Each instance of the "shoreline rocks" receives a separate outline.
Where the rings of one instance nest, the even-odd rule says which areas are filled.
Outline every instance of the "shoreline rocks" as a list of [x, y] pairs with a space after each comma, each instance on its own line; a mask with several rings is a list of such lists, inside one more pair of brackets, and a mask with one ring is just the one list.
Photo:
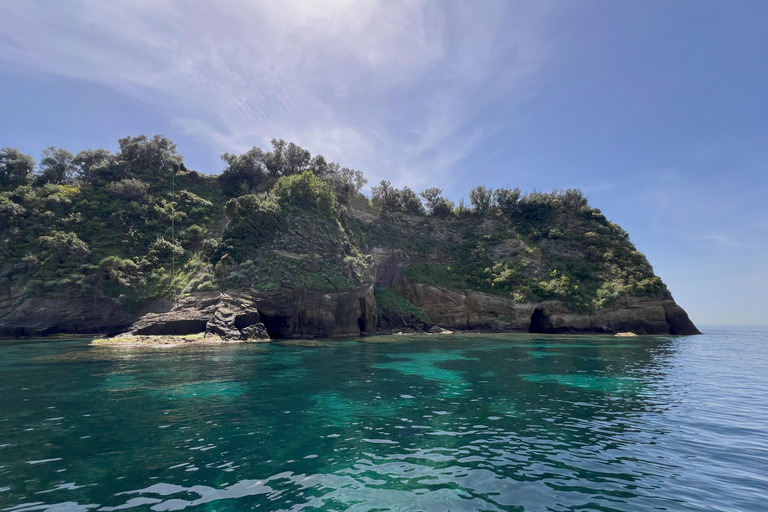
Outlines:
[[93, 346], [116, 347], [126, 347], [169, 348], [182, 346], [208, 344], [212, 345], [242, 343], [261, 343], [271, 341], [268, 339], [244, 339], [238, 340], [224, 339], [217, 335], [206, 333], [200, 333], [189, 335], [137, 335], [130, 333], [125, 333], [113, 337], [105, 338], [98, 338], [91, 341], [89, 345]]
[[73, 300], [32, 298], [21, 302], [0, 320], [0, 336], [41, 336], [66, 333], [119, 335], [120, 340], [129, 335], [139, 340], [196, 336], [223, 342], [341, 337], [380, 333], [408, 333], [458, 331], [560, 334], [615, 334], [619, 333], [681, 335], [700, 334], [685, 312], [671, 297], [622, 297], [615, 304], [592, 313], [571, 312], [562, 302], [518, 303], [509, 298], [484, 293], [411, 282], [401, 276], [389, 283], [393, 289], [429, 315], [430, 323], [414, 318], [395, 318], [378, 310], [372, 284], [347, 292], [321, 292], [308, 290], [264, 291], [241, 289], [222, 292], [195, 292], [174, 304], [167, 301], [157, 301], [143, 311], [130, 315], [108, 300]]

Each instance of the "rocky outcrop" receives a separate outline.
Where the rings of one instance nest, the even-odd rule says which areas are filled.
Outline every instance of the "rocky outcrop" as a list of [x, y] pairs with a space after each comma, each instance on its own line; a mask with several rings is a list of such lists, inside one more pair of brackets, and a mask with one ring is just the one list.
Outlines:
[[622, 297], [612, 305], [592, 313], [580, 313], [572, 311], [560, 301], [547, 301], [540, 303], [518, 303], [510, 298], [474, 291], [463, 291], [448, 287], [410, 282], [403, 274], [400, 269], [407, 264], [405, 254], [380, 250], [374, 253], [378, 267], [376, 275], [379, 282], [395, 290], [416, 306], [424, 310], [435, 325], [448, 329], [504, 332], [565, 333], [605, 333], [632, 332], [638, 334], [672, 334], [687, 335], [700, 333], [684, 311], [668, 293], [661, 297]]
[[684, 310], [677, 305], [671, 297], [667, 298], [637, 297], [624, 296], [611, 306], [599, 310], [591, 314], [571, 312], [561, 302], [551, 301], [541, 303], [532, 313], [530, 332], [543, 333], [608, 333], [629, 332], [637, 334], [701, 334], [690, 320]]
[[400, 332], [428, 332], [435, 327], [435, 325], [424, 321], [413, 314], [379, 310], [378, 315], [377, 333], [382, 334], [390, 334]]
[[225, 340], [269, 340], [266, 329], [260, 321], [260, 315], [254, 303], [248, 298], [241, 295], [212, 292], [202, 292], [184, 298], [167, 311], [160, 313], [151, 313], [143, 316], [132, 325], [130, 330], [133, 335], [142, 336], [187, 335], [205, 332]]
[[499, 332], [508, 331], [542, 333], [607, 333], [630, 332], [638, 334], [700, 334], [683, 309], [671, 298], [623, 297], [613, 305], [590, 314], [574, 312], [558, 301], [549, 301], [538, 304], [530, 303], [517, 303], [511, 299], [479, 292], [454, 290], [450, 288], [409, 282], [401, 279], [396, 288], [405, 298], [425, 311], [433, 323], [444, 328], [452, 329], [494, 331]]
[[410, 282], [402, 278], [396, 285], [394, 289], [415, 305], [423, 310], [434, 324], [448, 329], [500, 331], [528, 331], [531, 317], [535, 304], [517, 303], [507, 298], [480, 292], [455, 290], [451, 288]]
[[250, 292], [249, 296], [257, 306], [264, 324], [271, 337], [276, 339], [298, 337], [325, 337], [357, 335], [376, 332], [377, 320], [377, 309], [372, 285], [352, 291], [327, 293], [305, 290], [297, 290], [290, 292]]
[[309, 337], [324, 337], [358, 335], [368, 332], [375, 332], [377, 319], [376, 307], [372, 286], [349, 292], [324, 293], [302, 290], [283, 292], [263, 292], [246, 289], [224, 293], [212, 292], [203, 292], [190, 295], [165, 312], [144, 315], [132, 325], [130, 331], [135, 335], [187, 335], [205, 332], [225, 340], [258, 340]]
[[9, 283], [0, 286], [0, 319], [11, 313], [23, 300], [23, 290], [19, 286]]
[[124, 311], [120, 305], [108, 299], [95, 299], [34, 297], [23, 301], [19, 300], [0, 320], [0, 336], [9, 337], [32, 336], [44, 336], [54, 334], [93, 334], [98, 333], [115, 334], [127, 330], [138, 315]]
[[222, 292], [199, 292], [184, 298], [174, 305], [168, 301], [155, 302], [142, 315], [125, 312], [114, 300], [70, 300], [47, 298], [33, 298], [23, 301], [19, 290], [0, 289], [0, 336], [39, 336], [57, 333], [98, 333], [115, 334], [128, 331], [136, 336], [179, 336], [203, 333], [224, 340], [256, 341], [270, 339], [346, 336], [380, 332], [429, 332], [435, 325], [445, 329], [504, 332], [575, 333], [698, 334], [698, 330], [681, 307], [668, 295], [660, 298], [624, 296], [614, 304], [590, 314], [571, 311], [562, 302], [518, 303], [510, 298], [479, 292], [411, 282], [400, 273], [398, 263], [379, 255], [381, 264], [376, 280], [390, 287], [427, 314], [430, 321], [382, 312], [380, 319], [372, 284], [352, 291], [327, 293], [307, 290], [296, 290], [268, 292], [245, 289]]

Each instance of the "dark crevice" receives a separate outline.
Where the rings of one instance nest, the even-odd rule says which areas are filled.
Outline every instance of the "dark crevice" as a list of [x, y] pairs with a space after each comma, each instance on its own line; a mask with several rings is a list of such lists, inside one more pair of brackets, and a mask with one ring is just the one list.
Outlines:
[[364, 297], [359, 297], [359, 303], [361, 316], [357, 320], [358, 325], [359, 329], [361, 335], [366, 332], [366, 301]]
[[261, 322], [265, 327], [270, 338], [273, 339], [280, 339], [291, 335], [288, 322], [289, 317], [279, 316], [269, 316], [262, 313], [260, 317]]
[[260, 315], [256, 312], [239, 315], [235, 318], [235, 326], [239, 331], [249, 326], [256, 324], [260, 322]]
[[530, 333], [547, 333], [552, 331], [551, 323], [549, 317], [544, 313], [542, 308], [536, 308], [532, 313], [530, 325], [529, 330]]
[[135, 334], [142, 335], [184, 335], [195, 334], [205, 332], [206, 328], [207, 320], [195, 319], [190, 319], [186, 320], [176, 320], [156, 323], [135, 331]]

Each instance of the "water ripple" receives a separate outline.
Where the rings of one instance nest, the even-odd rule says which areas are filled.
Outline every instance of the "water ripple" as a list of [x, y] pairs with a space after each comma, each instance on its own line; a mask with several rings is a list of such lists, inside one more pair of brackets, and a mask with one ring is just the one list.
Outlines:
[[[195, 350], [157, 355], [95, 352], [74, 342], [8, 345], [0, 370], [0, 511], [34, 512], [222, 510], [331, 511], [417, 510], [556, 511], [597, 510], [625, 511], [762, 510], [768, 509], [768, 403], [768, 350], [765, 331], [716, 330], [700, 337], [643, 337], [618, 344], [610, 337], [483, 336], [437, 337], [406, 343], [329, 342], [309, 347], [293, 344]], [[33, 376], [24, 361], [35, 359]]]

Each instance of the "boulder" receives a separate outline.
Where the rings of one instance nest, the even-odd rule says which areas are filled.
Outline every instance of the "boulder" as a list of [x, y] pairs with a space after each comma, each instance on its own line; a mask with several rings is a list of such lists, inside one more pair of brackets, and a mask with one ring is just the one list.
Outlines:
[[241, 334], [241, 339], [247, 341], [263, 341], [270, 340], [270, 338], [265, 327], [262, 323], [256, 323], [246, 327], [242, 329]]
[[213, 317], [206, 323], [205, 332], [215, 334], [225, 340], [258, 340], [269, 339], [265, 326], [260, 321], [260, 316], [254, 305], [240, 301], [231, 300], [220, 304]]
[[260, 316], [254, 301], [240, 293], [201, 292], [185, 297], [166, 312], [145, 315], [133, 324], [131, 331], [134, 335], [184, 335], [200, 333], [213, 334], [225, 340], [268, 339], [265, 327], [260, 322]]

